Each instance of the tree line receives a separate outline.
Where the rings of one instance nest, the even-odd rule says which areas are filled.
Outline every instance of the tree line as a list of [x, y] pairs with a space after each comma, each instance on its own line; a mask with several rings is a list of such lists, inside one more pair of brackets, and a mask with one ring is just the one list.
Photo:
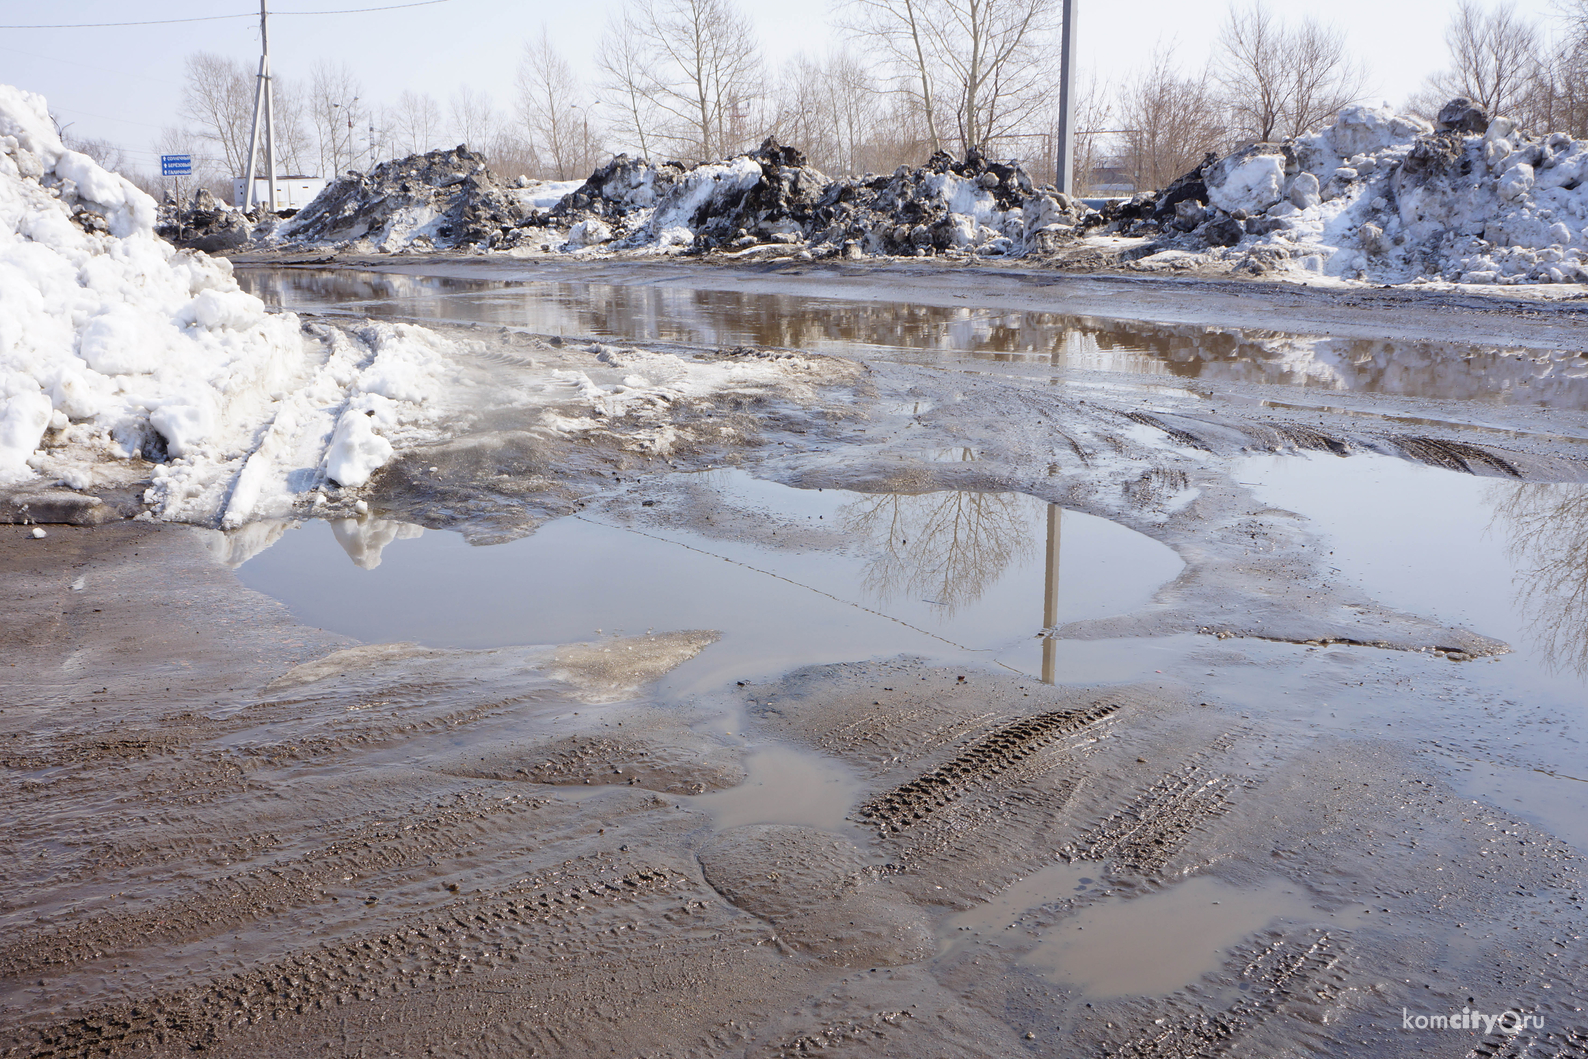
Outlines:
[[[461, 144], [482, 152], [505, 178], [580, 179], [618, 151], [655, 158], [709, 161], [752, 147], [769, 135], [803, 150], [817, 167], [833, 175], [890, 171], [940, 150], [1018, 159], [1039, 180], [1052, 179], [1057, 138], [1059, 0], [842, 0], [834, 24], [849, 45], [768, 70], [750, 20], [731, 0], [632, 0], [609, 19], [588, 60], [594, 77], [582, 77], [546, 30], [523, 45], [512, 99], [502, 101], [462, 85], [445, 100], [411, 89], [390, 100], [373, 100], [346, 63], [321, 62], [301, 78], [275, 79], [278, 157], [282, 172], [334, 175], [412, 153]], [[1159, 45], [1121, 85], [1084, 77], [1078, 95], [1076, 172], [1083, 188], [1159, 188], [1213, 151], [1305, 133], [1364, 96], [1368, 72], [1349, 54], [1343, 32], [1311, 18], [1287, 18], [1263, 0], [1239, 1], [1228, 9], [1214, 52], [1200, 67], [1187, 67], [1171, 45]], [[1459, 0], [1446, 31], [1451, 65], [1432, 76], [1404, 108], [1430, 118], [1452, 96], [1465, 95], [1532, 128], [1588, 137], [1588, 0], [1561, 0], [1560, 17], [1544, 23], [1525, 20], [1510, 4], [1490, 8]], [[166, 128], [156, 146], [159, 153], [195, 153], [201, 181], [230, 197], [230, 178], [243, 170], [253, 109], [254, 71], [241, 61], [201, 52], [187, 59], [179, 126]], [[125, 161], [109, 143], [78, 144], [113, 164]]]

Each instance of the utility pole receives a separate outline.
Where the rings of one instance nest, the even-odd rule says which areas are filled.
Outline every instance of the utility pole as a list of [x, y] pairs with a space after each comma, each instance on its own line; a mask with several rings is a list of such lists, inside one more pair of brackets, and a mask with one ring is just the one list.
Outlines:
[[1060, 574], [1060, 556], [1062, 509], [1057, 505], [1049, 504], [1047, 512], [1047, 533], [1044, 596], [1044, 632], [1042, 636], [1042, 666], [1041, 681], [1050, 684], [1056, 683], [1057, 670], [1056, 641], [1053, 631], [1058, 625]]
[[260, 0], [260, 25], [262, 53], [256, 84], [256, 91], [248, 157], [245, 174], [245, 207], [252, 207], [257, 201], [255, 182], [255, 168], [260, 139], [262, 118], [266, 161], [269, 209], [274, 212], [276, 205], [276, 165], [273, 105], [273, 89], [269, 61], [267, 0]]
[[1055, 188], [1066, 194], [1073, 194], [1076, 184], [1074, 170], [1076, 21], [1079, 0], [1063, 0], [1062, 7], [1059, 120], [1055, 166]]

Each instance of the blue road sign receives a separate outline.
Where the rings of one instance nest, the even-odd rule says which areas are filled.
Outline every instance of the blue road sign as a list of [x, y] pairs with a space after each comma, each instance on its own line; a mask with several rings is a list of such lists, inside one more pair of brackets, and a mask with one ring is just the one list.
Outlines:
[[161, 155], [161, 176], [189, 175], [192, 173], [192, 162], [191, 155], [184, 154], [180, 155]]

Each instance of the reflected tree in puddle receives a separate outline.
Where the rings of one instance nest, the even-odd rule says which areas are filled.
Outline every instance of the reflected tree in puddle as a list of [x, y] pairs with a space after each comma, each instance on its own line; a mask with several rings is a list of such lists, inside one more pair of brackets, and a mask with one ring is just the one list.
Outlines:
[[1517, 606], [1526, 616], [1527, 628], [1551, 667], [1574, 669], [1579, 675], [1588, 676], [1588, 486], [1578, 484], [1530, 483], [1497, 489], [1493, 495], [1495, 522], [1507, 534], [1507, 553], [1513, 565]]
[[1025, 559], [1031, 552], [1032, 499], [1021, 494], [953, 491], [914, 495], [892, 494], [870, 497], [844, 506], [837, 512], [841, 524], [848, 533], [870, 540], [880, 550], [866, 567], [863, 588], [884, 603], [904, 593], [941, 607], [944, 616], [950, 616], [960, 607], [974, 603], [1011, 563]]

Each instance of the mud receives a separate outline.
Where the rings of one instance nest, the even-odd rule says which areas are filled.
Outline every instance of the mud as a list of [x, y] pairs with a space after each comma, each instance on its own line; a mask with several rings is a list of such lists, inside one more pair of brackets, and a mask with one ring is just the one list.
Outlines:
[[[758, 401], [725, 396], [671, 417], [691, 433], [666, 459], [644, 451], [637, 421], [533, 445], [495, 408], [452, 442], [409, 453], [372, 486], [364, 520], [220, 533], [121, 521], [0, 534], [0, 567], [13, 600], [0, 673], [0, 762], [9, 822], [0, 847], [0, 1056], [401, 1054], [426, 1055], [844, 1056], [1584, 1054], [1587, 960], [1579, 803], [1582, 705], [1581, 610], [1430, 590], [1430, 581], [1540, 571], [1549, 584], [1572, 584], [1583, 456], [1575, 410], [1424, 394], [1331, 390], [1326, 407], [1297, 385], [1179, 384], [1121, 368], [1060, 377], [1015, 361], [931, 364], [876, 356]], [[546, 622], [447, 639], [443, 622], [412, 621], [416, 635], [338, 635], [239, 581], [235, 566], [311, 531], [349, 577], [379, 579], [440, 538], [488, 559], [532, 531], [574, 575], [520, 590]], [[1178, 555], [1167, 576], [1067, 613], [1062, 559], [1073, 512]], [[1396, 554], [1329, 508], [1395, 512], [1385, 461], [1416, 472], [1435, 501], [1459, 481], [1527, 551], [1513, 553], [1439, 507], [1393, 515], [1433, 572], [1395, 580], [1365, 561]], [[609, 535], [653, 542], [686, 576], [613, 593], [623, 625], [585, 598], [634, 568], [574, 565], [574, 542]], [[1017, 570], [1019, 650], [959, 641], [996, 571]], [[1497, 317], [1450, 305], [1441, 328], [1476, 320], [1538, 350], [1565, 345], [1569, 313]], [[781, 608], [829, 629], [794, 652], [739, 648], [749, 614]], [[1403, 1028], [1401, 1018], [1466, 1010], [1540, 1017], [1522, 1033]], [[856, 573], [879, 554], [896, 585], [940, 582], [962, 595], [956, 616], [911, 591], [865, 597]], [[859, 493], [904, 513], [877, 532], [832, 518]], [[476, 367], [515, 372], [522, 338], [481, 335]], [[922, 544], [938, 510], [973, 563]], [[831, 620], [838, 607], [909, 638], [861, 638]], [[317, 563], [295, 558], [276, 573], [345, 593]], [[1002, 494], [1022, 496], [1014, 537], [996, 516]], [[708, 565], [753, 570], [755, 581], [694, 575]], [[1543, 645], [1527, 619], [1541, 615], [1567, 638]]]

